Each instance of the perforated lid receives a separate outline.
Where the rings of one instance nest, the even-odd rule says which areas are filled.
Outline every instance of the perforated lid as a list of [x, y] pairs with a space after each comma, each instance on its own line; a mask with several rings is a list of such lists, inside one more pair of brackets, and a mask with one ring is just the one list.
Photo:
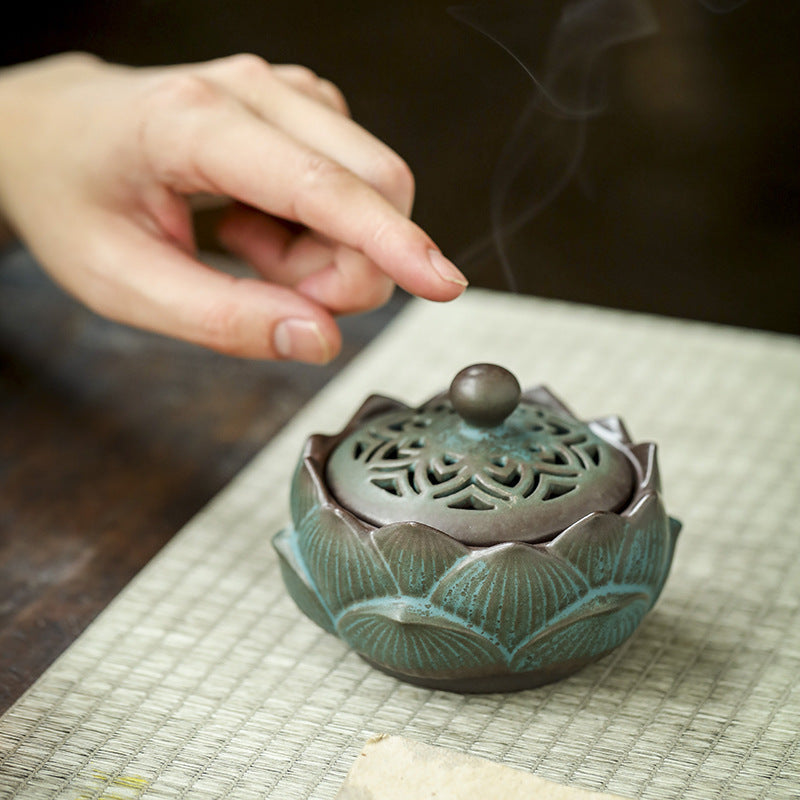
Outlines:
[[340, 505], [375, 526], [410, 520], [430, 525], [467, 544], [486, 545], [506, 541], [543, 541], [593, 511], [616, 511], [626, 504], [633, 490], [634, 476], [631, 462], [618, 444], [598, 434], [603, 432], [578, 420], [545, 391], [522, 394], [515, 377], [499, 366], [482, 364], [463, 369], [452, 382], [449, 393], [434, 398], [418, 409], [403, 407], [368, 418], [337, 445], [327, 461], [326, 480]]

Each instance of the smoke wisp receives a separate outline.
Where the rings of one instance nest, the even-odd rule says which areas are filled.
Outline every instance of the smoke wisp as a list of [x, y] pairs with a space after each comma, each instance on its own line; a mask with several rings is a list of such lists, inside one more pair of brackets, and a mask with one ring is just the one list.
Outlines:
[[578, 173], [585, 147], [587, 122], [606, 108], [606, 54], [612, 47], [656, 33], [658, 26], [648, 0], [556, 0], [550, 3], [510, 2], [505, 1], [449, 8], [454, 17], [489, 38], [509, 54], [530, 77], [534, 90], [501, 152], [492, 179], [490, 191], [491, 235], [476, 243], [460, 256], [463, 264], [482, 256], [493, 246], [501, 262], [508, 288], [516, 292], [518, 284], [507, 253], [508, 238], [548, 207]]

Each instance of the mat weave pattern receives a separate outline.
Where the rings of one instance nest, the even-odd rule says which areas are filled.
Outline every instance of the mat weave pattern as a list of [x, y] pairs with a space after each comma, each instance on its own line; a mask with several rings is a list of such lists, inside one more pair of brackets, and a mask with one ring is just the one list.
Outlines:
[[[641, 798], [797, 798], [800, 786], [800, 343], [792, 338], [471, 290], [452, 305], [412, 302], [380, 338], [315, 399], [253, 463], [177, 536], [0, 721], [0, 798], [333, 798], [365, 739], [379, 733], [395, 734], [487, 757], [561, 783]], [[288, 519], [288, 480], [307, 433], [337, 431], [366, 395], [375, 391], [418, 403], [445, 386], [459, 368], [477, 361], [496, 361], [514, 370], [523, 384], [546, 383], [584, 418], [619, 412], [636, 440], [657, 440], [668, 510], [684, 522], [670, 579], [659, 602], [632, 639], [611, 655], [561, 683], [510, 695], [462, 696], [407, 686], [372, 669], [301, 615], [286, 595], [269, 539]]]

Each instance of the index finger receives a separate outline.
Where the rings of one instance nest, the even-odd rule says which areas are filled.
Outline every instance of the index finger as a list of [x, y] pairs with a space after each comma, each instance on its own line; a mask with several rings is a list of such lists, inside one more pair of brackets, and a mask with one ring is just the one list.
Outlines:
[[399, 285], [411, 293], [433, 300], [452, 300], [461, 293], [468, 282], [422, 229], [399, 212], [378, 192], [346, 168], [261, 119], [234, 98], [219, 91], [213, 84], [191, 76], [179, 75], [164, 81], [151, 95], [140, 138], [146, 159], [158, 179], [180, 192], [209, 191], [230, 196], [273, 215], [298, 223], [363, 252]]

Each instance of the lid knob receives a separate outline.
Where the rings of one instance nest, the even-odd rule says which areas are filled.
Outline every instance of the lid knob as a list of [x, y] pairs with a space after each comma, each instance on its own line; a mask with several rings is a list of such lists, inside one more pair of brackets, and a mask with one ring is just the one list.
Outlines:
[[449, 391], [449, 398], [454, 408], [461, 418], [471, 426], [483, 428], [491, 428], [499, 426], [517, 407], [521, 394], [521, 388], [515, 376], [505, 368], [492, 364], [475, 364], [460, 371], [452, 381]]

